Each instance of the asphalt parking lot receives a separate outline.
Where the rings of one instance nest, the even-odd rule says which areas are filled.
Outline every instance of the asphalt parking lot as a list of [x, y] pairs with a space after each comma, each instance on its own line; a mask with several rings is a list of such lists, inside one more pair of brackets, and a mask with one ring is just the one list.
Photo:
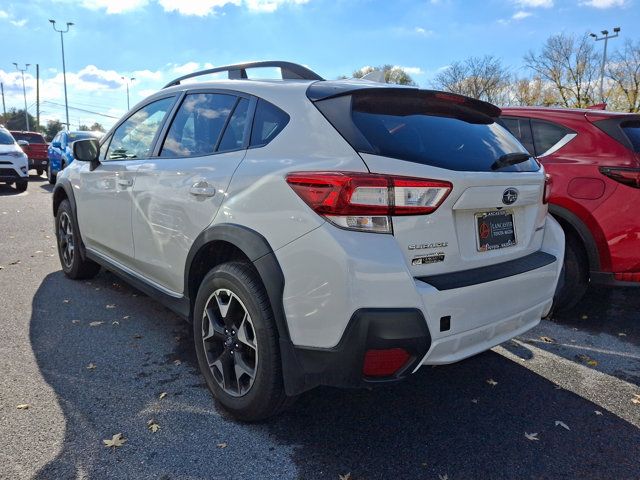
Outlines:
[[[401, 385], [369, 391], [345, 391], [323, 388], [308, 392], [283, 416], [262, 424], [243, 425], [226, 417], [216, 406], [198, 373], [188, 325], [157, 303], [105, 271], [91, 281], [71, 282], [60, 272], [52, 226], [50, 187], [44, 178], [32, 177], [27, 193], [19, 194], [11, 187], [0, 187], [0, 479], [106, 479], [110, 478], [201, 479], [511, 479], [640, 479], [640, 291], [592, 288], [582, 305], [487, 353], [452, 366], [425, 368]], [[120, 432], [127, 440], [121, 448], [108, 448], [102, 442]], [[154, 433], [148, 422], [159, 427]]]

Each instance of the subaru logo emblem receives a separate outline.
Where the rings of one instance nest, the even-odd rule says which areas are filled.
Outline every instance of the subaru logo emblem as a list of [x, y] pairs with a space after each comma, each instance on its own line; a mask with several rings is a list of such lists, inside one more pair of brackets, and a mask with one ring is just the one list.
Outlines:
[[505, 205], [511, 205], [515, 203], [517, 201], [518, 197], [518, 190], [514, 188], [508, 188], [503, 192], [502, 201]]

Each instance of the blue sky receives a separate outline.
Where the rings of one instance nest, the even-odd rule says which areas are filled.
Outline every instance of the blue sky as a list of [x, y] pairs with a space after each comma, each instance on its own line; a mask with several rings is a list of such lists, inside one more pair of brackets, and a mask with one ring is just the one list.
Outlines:
[[[131, 104], [135, 103], [159, 88], [170, 79], [198, 68], [250, 60], [281, 59], [306, 64], [326, 78], [333, 78], [367, 65], [391, 64], [406, 67], [421, 86], [428, 87], [434, 74], [454, 61], [473, 55], [493, 54], [500, 57], [516, 73], [527, 74], [522, 68], [522, 57], [530, 49], [537, 50], [548, 36], [560, 32], [580, 34], [621, 26], [623, 38], [640, 39], [640, 0], [219, 0], [0, 0], [0, 25], [5, 40], [0, 59], [0, 78], [5, 88], [7, 108], [23, 106], [22, 83], [11, 62], [31, 63], [26, 77], [28, 110], [35, 115], [35, 64], [40, 64], [42, 119], [63, 118], [63, 98], [59, 34], [54, 32], [48, 18], [56, 19], [61, 27], [68, 21], [76, 23], [65, 37], [70, 106], [115, 117], [122, 115], [126, 109], [126, 87], [120, 76], [136, 77], [131, 89]], [[81, 123], [99, 121], [109, 127], [116, 119], [71, 109], [70, 114], [72, 129]], [[611, 47], [622, 44], [620, 38], [609, 43]]]

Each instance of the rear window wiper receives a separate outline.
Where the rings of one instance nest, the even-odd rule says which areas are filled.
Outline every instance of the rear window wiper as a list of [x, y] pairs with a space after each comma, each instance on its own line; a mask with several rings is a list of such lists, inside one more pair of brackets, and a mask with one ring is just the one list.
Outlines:
[[528, 160], [532, 157], [529, 153], [513, 153], [505, 154], [498, 158], [490, 167], [492, 171], [498, 170], [502, 168], [510, 166], [524, 162]]

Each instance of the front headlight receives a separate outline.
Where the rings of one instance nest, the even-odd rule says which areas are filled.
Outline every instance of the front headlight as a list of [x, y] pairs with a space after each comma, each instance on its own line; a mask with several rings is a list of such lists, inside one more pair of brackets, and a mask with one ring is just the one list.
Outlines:
[[26, 157], [26, 155], [24, 152], [20, 151], [21, 152], [15, 151], [10, 151], [12, 152], [7, 152], [3, 155], [5, 155], [18, 158]]

